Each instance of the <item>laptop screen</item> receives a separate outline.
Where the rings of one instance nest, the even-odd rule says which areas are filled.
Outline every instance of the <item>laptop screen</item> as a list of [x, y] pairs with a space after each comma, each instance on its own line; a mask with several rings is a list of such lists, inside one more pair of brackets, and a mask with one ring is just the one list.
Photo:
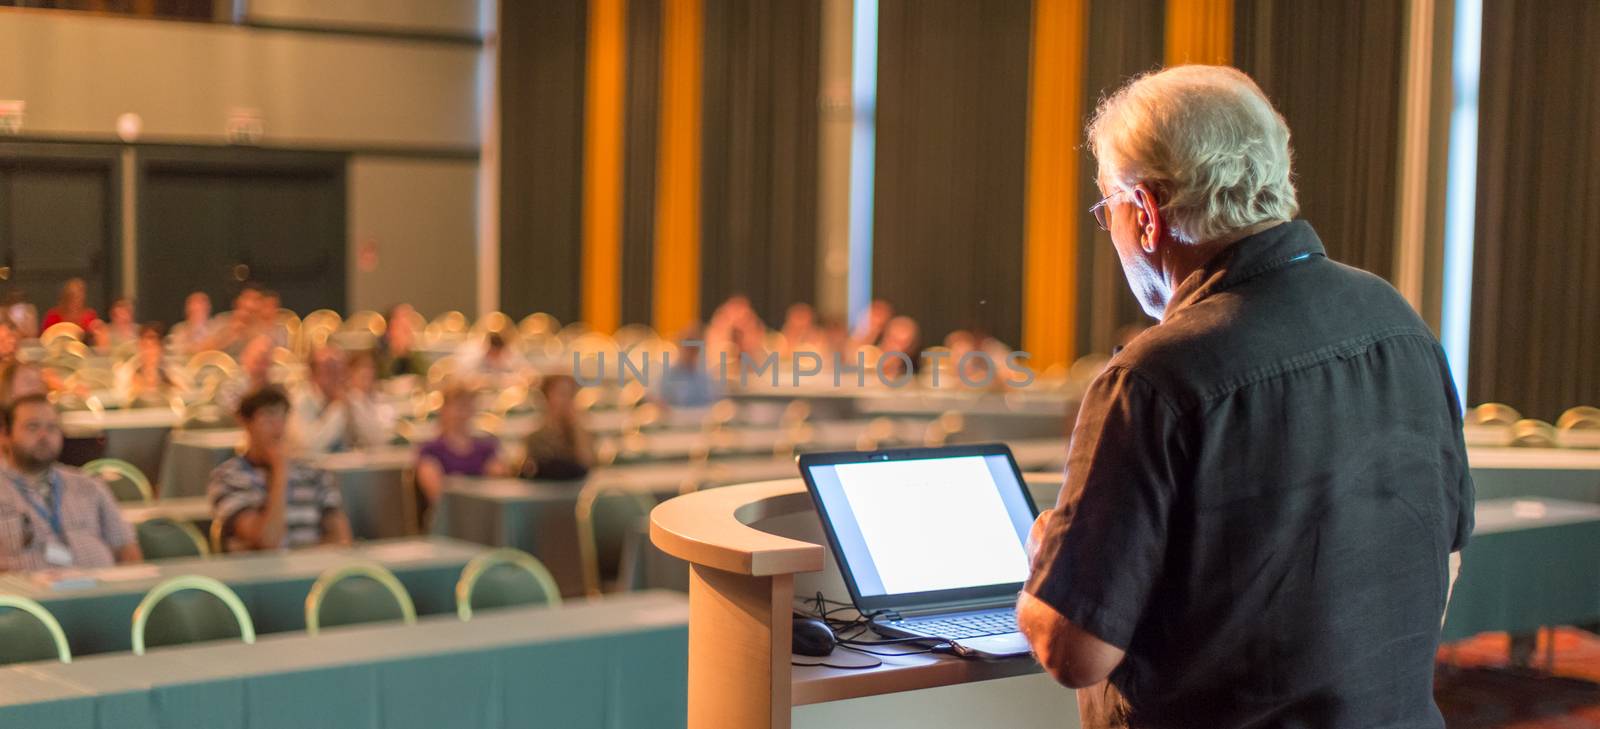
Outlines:
[[844, 571], [859, 599], [1022, 584], [1029, 573], [1023, 545], [1034, 518], [1032, 501], [1019, 481], [1008, 451], [1003, 446], [972, 455], [970, 448], [948, 453], [933, 450], [876, 456], [854, 462], [802, 463]]

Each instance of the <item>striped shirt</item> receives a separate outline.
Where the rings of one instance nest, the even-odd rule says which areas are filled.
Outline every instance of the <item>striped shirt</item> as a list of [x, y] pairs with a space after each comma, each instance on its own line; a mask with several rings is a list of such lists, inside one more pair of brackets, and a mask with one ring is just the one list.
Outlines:
[[[51, 468], [51, 476], [60, 486], [60, 516], [64, 540], [72, 556], [74, 568], [110, 567], [115, 561], [115, 552], [135, 540], [134, 530], [123, 518], [115, 500], [103, 482], [77, 469], [57, 464]], [[47, 484], [37, 485], [10, 468], [0, 468], [0, 571], [32, 571], [53, 568], [45, 559], [45, 551], [53, 529], [49, 517], [38, 510], [52, 511], [53, 489]]]
[[[329, 473], [302, 462], [290, 461], [286, 486], [285, 527], [284, 548], [295, 548], [318, 545], [323, 539], [322, 521], [327, 512], [339, 510], [342, 505], [341, 496]], [[213, 518], [227, 525], [224, 532], [230, 535], [229, 548], [237, 548], [231, 536], [233, 518], [245, 510], [261, 510], [267, 497], [268, 472], [241, 455], [226, 460], [212, 471], [208, 486], [208, 497], [212, 506]]]

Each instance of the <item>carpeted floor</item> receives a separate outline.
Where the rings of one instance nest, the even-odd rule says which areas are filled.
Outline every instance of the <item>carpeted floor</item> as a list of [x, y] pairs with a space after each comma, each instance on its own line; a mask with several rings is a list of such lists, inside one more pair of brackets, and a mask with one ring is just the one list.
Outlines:
[[1436, 699], [1450, 729], [1600, 729], [1600, 636], [1565, 627], [1555, 631], [1554, 670], [1548, 666], [1548, 633], [1541, 634], [1529, 669], [1509, 666], [1509, 638], [1504, 634], [1487, 634], [1441, 648], [1435, 686]]

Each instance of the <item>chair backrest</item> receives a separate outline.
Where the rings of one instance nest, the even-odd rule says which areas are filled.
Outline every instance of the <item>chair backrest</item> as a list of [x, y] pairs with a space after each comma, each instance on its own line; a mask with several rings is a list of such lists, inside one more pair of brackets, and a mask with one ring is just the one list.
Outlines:
[[247, 644], [254, 644], [256, 635], [252, 619], [236, 593], [216, 579], [194, 575], [185, 575], [172, 578], [157, 585], [140, 602], [133, 615], [132, 648], [135, 655], [144, 655], [146, 648], [226, 639], [237, 637]]
[[645, 495], [612, 487], [600, 487], [586, 486], [579, 495], [575, 510], [586, 593], [599, 596], [604, 579], [616, 576], [629, 530], [641, 519], [647, 518], [655, 503]]
[[395, 620], [413, 624], [416, 618], [414, 605], [406, 589], [390, 571], [380, 565], [369, 563], [356, 563], [326, 570], [313, 585], [306, 601], [305, 621], [308, 633], [315, 635], [326, 627]]
[[457, 615], [464, 621], [471, 619], [475, 611], [526, 605], [557, 605], [561, 603], [559, 588], [545, 566], [531, 555], [519, 550], [507, 548], [483, 553], [474, 558], [465, 566], [456, 587]]
[[1497, 425], [1510, 426], [1522, 419], [1520, 413], [1510, 406], [1500, 403], [1482, 403], [1466, 413], [1466, 422], [1470, 425]]
[[141, 551], [145, 560], [156, 560], [189, 557], [208, 557], [210, 552], [206, 540], [192, 524], [165, 517], [156, 517], [136, 524], [136, 532]]
[[1512, 427], [1512, 445], [1524, 447], [1555, 447], [1558, 443], [1556, 429], [1547, 422], [1535, 419], [1524, 419], [1516, 422]]
[[65, 636], [57, 620], [39, 603], [21, 596], [0, 594], [0, 664], [6, 664], [56, 659], [63, 663], [71, 663], [71, 653]]
[[1589, 406], [1576, 406], [1565, 411], [1558, 420], [1556, 426], [1560, 430], [1600, 430], [1600, 408]]
[[149, 480], [136, 466], [123, 460], [111, 458], [103, 458], [90, 461], [82, 466], [83, 471], [105, 482], [118, 502], [140, 502], [147, 503], [153, 500], [153, 491]]
[[207, 430], [228, 429], [238, 427], [238, 423], [234, 416], [221, 406], [215, 403], [201, 403], [188, 408], [179, 427], [182, 430]]

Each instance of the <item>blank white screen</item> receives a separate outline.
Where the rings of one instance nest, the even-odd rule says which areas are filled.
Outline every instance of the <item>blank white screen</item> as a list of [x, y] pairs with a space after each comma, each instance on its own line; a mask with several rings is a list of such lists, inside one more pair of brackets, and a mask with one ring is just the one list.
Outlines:
[[938, 459], [840, 464], [834, 469], [887, 595], [1023, 582], [1028, 576], [1028, 566], [1023, 548], [983, 456]]

